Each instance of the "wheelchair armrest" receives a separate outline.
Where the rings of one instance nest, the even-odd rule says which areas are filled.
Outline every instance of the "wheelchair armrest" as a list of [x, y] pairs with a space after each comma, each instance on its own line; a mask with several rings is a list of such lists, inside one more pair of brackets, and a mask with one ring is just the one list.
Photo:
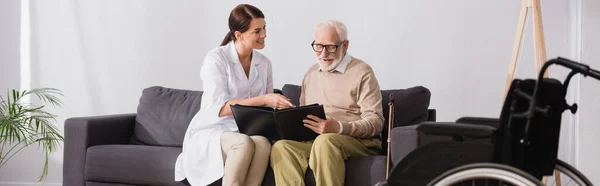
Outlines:
[[417, 125], [417, 131], [422, 132], [428, 134], [448, 136], [459, 136], [479, 138], [486, 138], [491, 136], [496, 129], [495, 127], [488, 126], [484, 125], [480, 125], [460, 123], [450, 122], [424, 122]]
[[493, 118], [475, 117], [462, 117], [455, 121], [457, 123], [473, 124], [490, 126], [496, 128], [497, 128], [499, 124], [499, 119], [497, 118]]

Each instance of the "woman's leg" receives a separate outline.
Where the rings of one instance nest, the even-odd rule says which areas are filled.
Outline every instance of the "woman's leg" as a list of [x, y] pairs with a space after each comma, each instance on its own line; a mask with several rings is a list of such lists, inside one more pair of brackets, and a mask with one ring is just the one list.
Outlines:
[[254, 153], [254, 143], [250, 137], [244, 134], [236, 132], [224, 132], [221, 137], [221, 143], [223, 154], [223, 158], [225, 162], [224, 171], [224, 176], [221, 183], [225, 186], [239, 186], [244, 184], [249, 166]]
[[250, 136], [255, 145], [254, 154], [251, 161], [246, 179], [245, 185], [252, 186], [259, 186], [261, 185], [268, 165], [271, 146], [269, 141], [265, 137], [261, 136]]

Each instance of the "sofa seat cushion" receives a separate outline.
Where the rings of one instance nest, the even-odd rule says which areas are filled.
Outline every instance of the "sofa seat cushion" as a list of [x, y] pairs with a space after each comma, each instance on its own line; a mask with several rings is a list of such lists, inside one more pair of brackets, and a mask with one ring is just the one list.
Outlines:
[[386, 177], [386, 156], [366, 156], [364, 157], [355, 157], [349, 158], [346, 162], [346, 170], [345, 185], [374, 185], [381, 181], [385, 181]]
[[173, 147], [146, 146], [140, 145], [101, 145], [99, 146], [93, 146], [88, 148], [86, 157], [85, 176], [85, 181], [102, 182], [107, 182], [140, 185], [181, 185], [181, 182], [174, 181], [174, 168], [177, 157], [182, 152], [181, 148]]

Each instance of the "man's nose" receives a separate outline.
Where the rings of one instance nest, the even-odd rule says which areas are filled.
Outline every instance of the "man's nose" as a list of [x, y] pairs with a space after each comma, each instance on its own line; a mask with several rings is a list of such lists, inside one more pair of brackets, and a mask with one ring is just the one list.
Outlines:
[[320, 52], [319, 57], [323, 58], [327, 57], [329, 53], [326, 48], [322, 48], [324, 49]]

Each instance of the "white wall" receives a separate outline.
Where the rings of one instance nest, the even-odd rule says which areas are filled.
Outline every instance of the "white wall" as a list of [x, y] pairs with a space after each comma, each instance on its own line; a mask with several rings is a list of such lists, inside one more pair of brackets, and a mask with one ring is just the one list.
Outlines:
[[[367, 4], [361, 1], [296, 1], [292, 2], [274, 1], [246, 1], [259, 7], [266, 15], [268, 35], [264, 52], [273, 61], [275, 87], [281, 87], [286, 83], [299, 84], [306, 69], [317, 61], [310, 47], [314, 28], [323, 19], [337, 19], [345, 22], [349, 30], [350, 47], [349, 52], [356, 57], [363, 59], [373, 67], [382, 89], [401, 88], [423, 85], [432, 91], [431, 108], [438, 109], [438, 118], [442, 121], [451, 121], [464, 116], [498, 117], [520, 9], [521, 1], [446, 1], [442, 0], [432, 1], [380, 0]], [[54, 87], [65, 91], [65, 107], [52, 111], [60, 116], [58, 127], [62, 129], [64, 119], [79, 116], [135, 112], [141, 89], [154, 85], [199, 90], [201, 85], [198, 75], [205, 53], [219, 44], [227, 30], [227, 18], [231, 9], [241, 1], [210, 0], [206, 1], [33, 1], [31, 19], [32, 87]], [[561, 0], [543, 0], [542, 5], [548, 57], [573, 57], [572, 47], [574, 30], [572, 26], [572, 6]], [[14, 159], [7, 169], [0, 170], [0, 182], [34, 183], [39, 174], [41, 156], [32, 151]], [[534, 78], [531, 24], [527, 24], [517, 78]], [[48, 183], [61, 183], [62, 151], [53, 155]], [[564, 127], [566, 136], [561, 142], [561, 158], [566, 157], [570, 142], [570, 128]], [[551, 76], [561, 78], [567, 73], [561, 69], [550, 69]], [[571, 122], [570, 115], [563, 120]]]
[[[15, 89], [19, 91], [21, 78], [20, 65], [20, 44], [21, 10], [21, 1], [10, 0], [6, 1], [0, 1], [0, 95], [6, 99], [7, 90]], [[44, 185], [60, 185], [58, 184], [51, 184], [60, 182], [62, 174], [61, 167], [62, 162], [50, 161], [50, 178], [43, 182], [35, 183], [40, 175], [42, 171], [44, 160], [40, 152], [34, 147], [30, 148], [25, 148], [16, 155], [6, 164], [0, 170], [0, 185], [20, 185], [24, 183], [31, 183], [34, 185], [47, 183]], [[53, 155], [55, 159], [59, 159], [63, 157], [57, 157], [63, 153]]]
[[[20, 43], [20, 19], [21, 15], [20, 8], [20, 1], [9, 0], [7, 1], [0, 1], [0, 96], [6, 99], [8, 91], [13, 89], [20, 90], [20, 56], [19, 51]], [[22, 162], [30, 163], [27, 157], [36, 157], [24, 155], [27, 158], [12, 158], [10, 162], [3, 166], [0, 170], [0, 185], [11, 185], [6, 182], [30, 182], [26, 179], [21, 179], [28, 176], [31, 177], [34, 170], [40, 173], [42, 169], [32, 169], [36, 165], [16, 166]], [[22, 172], [19, 170], [25, 170], [23, 178], [22, 176], [11, 172]], [[28, 149], [22, 151], [19, 155], [33, 152]]]
[[19, 53], [20, 9], [20, 1], [0, 1], [0, 73], [0, 96], [5, 97], [7, 90], [15, 89], [19, 89], [19, 78], [20, 80], [19, 61], [20, 56]]
[[[577, 148], [578, 159], [577, 164], [582, 172], [595, 184], [600, 184], [600, 171], [598, 168], [600, 161], [598, 158], [600, 155], [600, 148], [598, 148], [598, 143], [600, 139], [598, 135], [600, 131], [600, 81], [590, 78], [582, 78], [581, 83], [581, 91], [579, 103], [579, 121], [578, 140], [579, 144]], [[589, 65], [593, 68], [600, 70], [600, 36], [597, 34], [600, 33], [600, 2], [593, 0], [583, 0], [582, 23], [582, 42], [581, 61]]]

